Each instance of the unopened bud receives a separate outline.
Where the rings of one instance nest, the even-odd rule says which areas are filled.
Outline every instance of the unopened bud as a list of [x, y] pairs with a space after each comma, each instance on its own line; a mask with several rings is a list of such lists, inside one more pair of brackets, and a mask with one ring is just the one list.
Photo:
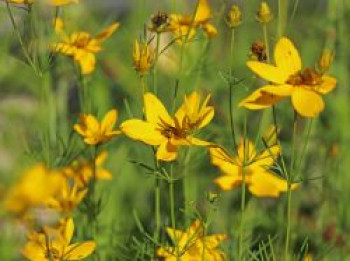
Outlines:
[[335, 54], [334, 53], [334, 52], [328, 49], [325, 49], [320, 56], [318, 62], [317, 67], [320, 73], [322, 74], [328, 71], [331, 66], [332, 63], [334, 59]]
[[268, 23], [272, 20], [273, 16], [270, 9], [269, 5], [264, 1], [262, 1], [260, 5], [259, 9], [257, 13], [257, 20], [261, 23]]
[[235, 28], [239, 26], [241, 24], [242, 20], [242, 14], [240, 9], [239, 6], [235, 5], [233, 5], [230, 10], [227, 16], [227, 23], [230, 28]]

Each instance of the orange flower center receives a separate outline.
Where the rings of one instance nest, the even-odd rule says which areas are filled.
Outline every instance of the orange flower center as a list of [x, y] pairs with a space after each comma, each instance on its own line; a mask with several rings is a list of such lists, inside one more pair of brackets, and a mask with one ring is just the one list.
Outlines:
[[291, 76], [290, 77], [287, 81], [287, 83], [295, 86], [300, 85], [314, 86], [318, 85], [322, 83], [321, 75], [317, 73], [314, 69], [307, 67], [303, 72], [299, 72]]

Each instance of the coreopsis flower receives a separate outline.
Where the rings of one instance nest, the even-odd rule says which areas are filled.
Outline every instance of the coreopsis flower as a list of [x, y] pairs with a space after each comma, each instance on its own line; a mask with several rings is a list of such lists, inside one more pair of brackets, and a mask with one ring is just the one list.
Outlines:
[[321, 95], [325, 95], [331, 91], [336, 87], [336, 79], [325, 74], [321, 75], [311, 68], [307, 68], [303, 71], [300, 57], [298, 52], [293, 43], [287, 38], [283, 37], [277, 42], [274, 53], [274, 57], [276, 66], [265, 63], [256, 61], [248, 61], [247, 66], [257, 75], [272, 83], [258, 89], [242, 101], [238, 105], [254, 110], [268, 108], [286, 97], [291, 96], [292, 104], [294, 108], [301, 116], [308, 117], [316, 117], [324, 108], [324, 102]]
[[218, 34], [216, 27], [209, 22], [212, 16], [212, 12], [209, 5], [207, 0], [198, 0], [198, 7], [196, 11], [195, 16], [186, 14], [185, 15], [181, 14], [170, 14], [170, 22], [169, 29], [174, 35], [178, 39], [177, 42], [181, 44], [186, 37], [188, 37], [188, 40], [192, 39], [196, 33], [196, 29], [202, 28], [203, 30], [210, 39], [214, 37]]
[[28, 238], [28, 242], [24, 246], [22, 250], [22, 255], [29, 260], [34, 261], [61, 261], [65, 260], [70, 261], [77, 260], [81, 260], [89, 256], [94, 251], [96, 247], [96, 243], [93, 241], [88, 241], [77, 243], [70, 244], [74, 233], [74, 224], [72, 218], [67, 218], [69, 219], [63, 221], [59, 228], [50, 228], [46, 227], [44, 230], [44, 233], [39, 233], [34, 231], [29, 233]]
[[88, 190], [84, 188], [84, 189], [79, 188], [78, 184], [74, 181], [72, 185], [71, 183], [67, 181], [58, 195], [47, 200], [46, 203], [47, 207], [54, 209], [60, 212], [63, 212], [68, 213], [73, 212], [87, 194]]
[[[47, 0], [43, 1], [40, 1], [54, 6], [61, 6], [70, 4], [75, 3], [79, 3], [79, 0]], [[17, 4], [32, 4], [39, 1], [35, 0], [4, 0], [7, 1], [10, 3]]]
[[[255, 146], [249, 141], [247, 139], [244, 143], [243, 139], [238, 146], [237, 152], [237, 156], [230, 156], [222, 147], [211, 147], [209, 150], [212, 164], [218, 167], [222, 172], [221, 176], [213, 181], [223, 190], [232, 190], [240, 186], [243, 181], [243, 174], [245, 174], [245, 182], [250, 192], [254, 195], [260, 197], [278, 197], [281, 192], [287, 191], [287, 181], [277, 176], [269, 170], [273, 165], [280, 152], [280, 145], [274, 145], [259, 153], [255, 150]], [[292, 189], [296, 189], [296, 184], [292, 184]]]
[[165, 161], [174, 161], [177, 157], [179, 146], [205, 146], [210, 145], [210, 143], [197, 138], [193, 137], [193, 132], [202, 128], [209, 124], [214, 115], [214, 108], [211, 106], [206, 106], [210, 97], [209, 95], [200, 107], [200, 97], [197, 92], [193, 92], [190, 96], [186, 97], [184, 102], [177, 111], [174, 117], [170, 116], [161, 101], [154, 95], [150, 93], [144, 94], [145, 120], [133, 119], [123, 122], [120, 127], [123, 133], [132, 139], [141, 141], [149, 145], [155, 146], [159, 146], [157, 152], [157, 159]]
[[162, 247], [158, 248], [157, 253], [158, 257], [164, 258], [165, 261], [173, 261], [177, 260], [186, 261], [194, 261], [209, 260], [222, 261], [227, 260], [226, 254], [217, 247], [221, 242], [227, 238], [227, 235], [223, 234], [205, 235], [204, 230], [204, 226], [202, 222], [197, 219], [186, 231], [176, 230], [169, 227], [167, 229], [167, 233], [175, 246], [170, 246]]
[[232, 5], [232, 6], [229, 12], [228, 13], [227, 17], [226, 22], [230, 28], [235, 28], [239, 26], [242, 22], [242, 14], [240, 9], [238, 5]]
[[6, 210], [14, 214], [19, 215], [24, 215], [32, 208], [44, 206], [46, 200], [57, 195], [61, 190], [64, 184], [65, 180], [63, 176], [60, 172], [47, 169], [43, 164], [39, 164], [30, 168], [24, 172], [22, 176], [14, 186], [9, 189], [5, 196], [4, 203]]
[[100, 123], [94, 115], [88, 114], [84, 114], [80, 115], [80, 123], [73, 126], [74, 130], [83, 137], [85, 143], [89, 145], [97, 145], [106, 142], [110, 140], [121, 132], [113, 129], [118, 117], [118, 113], [116, 109], [113, 109], [106, 113], [106, 114]]
[[[94, 170], [91, 162], [84, 160], [82, 161], [77, 161], [73, 162], [73, 164], [62, 169], [62, 172], [65, 177], [73, 179], [79, 190], [86, 188], [90, 181], [94, 176]], [[95, 180], [112, 180], [112, 173], [103, 167], [103, 163], [104, 164], [108, 156], [108, 151], [101, 151], [97, 156], [95, 160]]]
[[142, 43], [140, 44], [138, 40], [135, 40], [133, 52], [133, 57], [134, 67], [137, 72], [141, 75], [148, 73], [153, 64], [153, 61], [155, 57], [154, 51], [153, 50], [148, 43]]
[[256, 16], [257, 20], [261, 23], [268, 23], [272, 20], [273, 16], [270, 9], [269, 5], [264, 1], [263, 0], [260, 4], [260, 6]]
[[90, 74], [94, 71], [95, 67], [96, 59], [95, 55], [102, 51], [102, 43], [112, 35], [119, 27], [119, 23], [114, 23], [109, 26], [96, 36], [92, 37], [88, 32], [83, 31], [75, 32], [69, 35], [65, 32], [62, 20], [58, 18], [55, 22], [56, 35], [57, 34], [60, 42], [52, 44], [52, 50], [57, 53], [67, 56], [72, 57], [74, 61], [78, 63], [81, 69], [81, 73], [85, 75]]

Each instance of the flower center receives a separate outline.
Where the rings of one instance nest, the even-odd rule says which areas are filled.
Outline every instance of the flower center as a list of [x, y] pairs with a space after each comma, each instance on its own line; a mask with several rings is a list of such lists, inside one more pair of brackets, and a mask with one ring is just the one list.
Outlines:
[[301, 85], [314, 86], [318, 85], [322, 83], [321, 75], [319, 74], [313, 69], [309, 67], [302, 72], [299, 72], [291, 76], [290, 77], [287, 81], [287, 83], [295, 86], [297, 85]]
[[167, 123], [161, 119], [161, 124], [159, 124], [161, 134], [169, 139], [172, 138], [185, 138], [187, 137], [189, 133], [189, 129], [181, 127], [176, 118], [175, 119], [175, 127]]
[[47, 259], [60, 260], [60, 254], [58, 250], [54, 248], [50, 248], [50, 249], [46, 251], [45, 256]]

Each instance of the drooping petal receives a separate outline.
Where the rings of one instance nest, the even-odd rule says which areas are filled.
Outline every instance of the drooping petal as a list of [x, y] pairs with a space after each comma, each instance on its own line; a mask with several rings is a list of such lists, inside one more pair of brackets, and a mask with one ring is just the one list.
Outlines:
[[211, 18], [211, 10], [209, 5], [207, 1], [208, 0], [199, 0], [198, 5], [195, 16], [194, 21], [196, 23], [200, 23], [205, 21]]
[[224, 149], [214, 146], [216, 147], [210, 147], [209, 151], [210, 153], [211, 163], [216, 166], [219, 167], [221, 171], [228, 175], [238, 175], [240, 167], [239, 167], [225, 151]]
[[173, 121], [166, 109], [162, 103], [154, 94], [150, 93], [146, 93], [144, 96], [144, 100], [145, 112], [147, 121], [152, 123], [156, 125], [162, 125], [164, 122], [170, 125], [173, 125]]
[[82, 243], [77, 243], [70, 245], [65, 249], [64, 260], [71, 261], [75, 260], [79, 260], [85, 258], [91, 254], [95, 249], [96, 247], [96, 243], [93, 241], [86, 241]]
[[292, 103], [294, 108], [301, 116], [306, 117], [315, 117], [322, 111], [323, 111], [325, 105], [324, 104], [322, 97], [314, 91], [307, 89], [303, 87], [295, 87], [295, 88], [292, 94]]
[[289, 79], [290, 75], [290, 74], [286, 72], [282, 69], [278, 67], [270, 65], [265, 63], [254, 61], [247, 61], [247, 66], [256, 74], [267, 81], [272, 82], [278, 84], [285, 84], [288, 79]]
[[104, 117], [101, 123], [101, 132], [104, 133], [112, 130], [116, 122], [118, 117], [118, 113], [116, 109], [112, 109], [114, 110], [110, 110]]
[[300, 56], [297, 50], [294, 45], [288, 38], [284, 37], [282, 37], [277, 43], [274, 50], [274, 56], [275, 62], [277, 67], [281, 69], [285, 74], [290, 76], [295, 74], [301, 70], [302, 65]]
[[114, 23], [112, 24], [105, 29], [98, 35], [94, 38], [98, 41], [101, 42], [107, 39], [119, 28], [120, 24], [121, 23]]
[[157, 158], [158, 160], [167, 161], [174, 161], [177, 157], [178, 152], [177, 151], [177, 146], [174, 145], [167, 141], [165, 142], [164, 142], [158, 147], [157, 154]]
[[167, 138], [165, 137], [157, 130], [155, 125], [151, 123], [136, 119], [131, 119], [133, 120], [128, 120], [122, 123], [120, 127], [120, 128], [125, 135], [132, 139], [141, 141], [149, 145], [153, 145], [154, 146], [159, 145], [167, 140]]
[[213, 24], [209, 23], [204, 23], [202, 26], [203, 29], [206, 34], [209, 38], [213, 38], [213, 37], [217, 36], [218, 32], [216, 27]]
[[262, 92], [259, 88], [239, 103], [239, 107], [244, 107], [251, 110], [256, 110], [265, 109], [270, 107], [280, 101], [285, 97], [281, 96], [277, 96], [267, 92]]
[[66, 244], [67, 246], [70, 242], [73, 236], [74, 230], [74, 223], [72, 219], [73, 218], [68, 218], [65, 224], [64, 234], [64, 238], [66, 242]]
[[326, 94], [332, 91], [336, 86], [336, 82], [337, 82], [335, 78], [330, 76], [324, 75], [322, 78], [322, 83], [318, 86], [316, 87], [316, 91], [322, 94]]
[[82, 74], [87, 75], [85, 74], [89, 74], [93, 72], [95, 68], [96, 59], [94, 54], [90, 52], [81, 51], [81, 50], [77, 52], [76, 51], [74, 58], [79, 64], [80, 65]]
[[224, 175], [215, 179], [214, 178], [214, 183], [216, 183], [221, 189], [226, 191], [231, 190], [232, 190], [237, 187], [242, 183], [242, 177], [237, 175]]

